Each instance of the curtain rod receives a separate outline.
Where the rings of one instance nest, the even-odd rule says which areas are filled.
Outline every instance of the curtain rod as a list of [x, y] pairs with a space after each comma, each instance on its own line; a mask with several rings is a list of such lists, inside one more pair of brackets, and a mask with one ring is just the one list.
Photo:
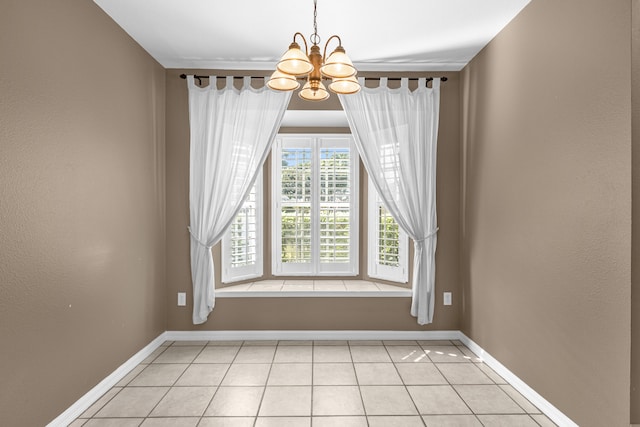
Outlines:
[[[201, 84], [201, 78], [208, 78], [211, 76], [205, 75], [193, 75], [193, 77], [199, 81], [199, 84]], [[387, 80], [390, 81], [399, 81], [403, 78], [399, 77], [388, 77]], [[372, 80], [379, 81], [382, 77], [365, 77], [365, 80]], [[249, 76], [253, 79], [254, 78], [259, 79], [263, 79], [269, 76]], [[412, 77], [407, 79], [412, 81], [416, 81], [420, 78], [416, 77]], [[231, 76], [235, 79], [243, 79], [245, 76]], [[187, 75], [182, 73], [179, 77], [182, 79], [186, 79]], [[445, 82], [449, 79], [446, 77], [441, 77], [441, 82]], [[432, 81], [434, 77], [426, 77], [426, 81]], [[228, 76], [217, 76], [216, 77], [225, 78]]]

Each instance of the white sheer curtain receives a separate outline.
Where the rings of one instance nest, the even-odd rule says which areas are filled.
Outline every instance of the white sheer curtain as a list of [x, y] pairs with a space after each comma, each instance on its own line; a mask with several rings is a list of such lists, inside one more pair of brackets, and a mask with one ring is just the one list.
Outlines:
[[437, 237], [436, 198], [436, 162], [440, 96], [440, 78], [433, 79], [432, 88], [426, 88], [426, 79], [419, 79], [417, 89], [413, 92], [408, 89], [408, 79], [402, 79], [400, 89], [387, 88], [387, 80], [382, 78], [378, 88], [366, 88], [361, 80], [362, 90], [356, 94], [338, 96], [346, 113], [351, 131], [365, 167], [386, 207], [401, 227], [414, 241], [413, 295], [411, 313], [421, 325], [433, 322], [434, 309], [435, 255]]
[[233, 77], [227, 77], [225, 89], [217, 90], [215, 76], [210, 77], [208, 87], [200, 88], [195, 85], [193, 76], [188, 77], [190, 129], [190, 188], [189, 195], [190, 207], [191, 267], [194, 301], [193, 324], [203, 324], [214, 307], [214, 266], [210, 248], [219, 241], [237, 213], [249, 192], [258, 171], [268, 154], [291, 96], [291, 92], [281, 92], [270, 90], [265, 86], [260, 89], [250, 87], [251, 79], [245, 76], [243, 88], [239, 90], [233, 88]]

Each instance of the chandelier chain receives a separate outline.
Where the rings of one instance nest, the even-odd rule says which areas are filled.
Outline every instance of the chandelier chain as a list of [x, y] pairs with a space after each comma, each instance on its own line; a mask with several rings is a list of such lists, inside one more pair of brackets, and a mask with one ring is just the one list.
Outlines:
[[320, 44], [320, 38], [318, 34], [317, 25], [317, 0], [314, 0], [314, 14], [313, 18], [314, 32], [310, 37], [310, 41], [314, 44], [316, 45]]

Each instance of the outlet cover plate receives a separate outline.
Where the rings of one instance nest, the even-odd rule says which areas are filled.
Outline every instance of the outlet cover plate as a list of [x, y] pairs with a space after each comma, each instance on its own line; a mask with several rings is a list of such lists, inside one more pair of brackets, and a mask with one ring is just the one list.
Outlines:
[[186, 292], [178, 292], [178, 298], [177, 305], [180, 306], [186, 306]]
[[450, 292], [444, 292], [443, 295], [443, 304], [446, 306], [448, 306], [452, 305], [452, 293]]

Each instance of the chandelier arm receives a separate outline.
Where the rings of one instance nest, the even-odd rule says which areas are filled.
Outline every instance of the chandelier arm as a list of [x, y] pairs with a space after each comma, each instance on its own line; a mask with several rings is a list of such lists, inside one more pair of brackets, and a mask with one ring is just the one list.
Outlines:
[[330, 41], [334, 38], [337, 38], [338, 40], [339, 46], [342, 46], [341, 40], [339, 36], [337, 35], [332, 35], [327, 41], [325, 44], [324, 48], [323, 57], [323, 63], [326, 61], [327, 57], [326, 55], [327, 47], [328, 46]]
[[293, 37], [293, 42], [297, 41], [296, 40], [296, 36], [298, 36], [302, 37], [305, 47], [305, 55], [309, 56], [308, 46], [307, 41], [303, 34], [299, 32], [296, 32]]

